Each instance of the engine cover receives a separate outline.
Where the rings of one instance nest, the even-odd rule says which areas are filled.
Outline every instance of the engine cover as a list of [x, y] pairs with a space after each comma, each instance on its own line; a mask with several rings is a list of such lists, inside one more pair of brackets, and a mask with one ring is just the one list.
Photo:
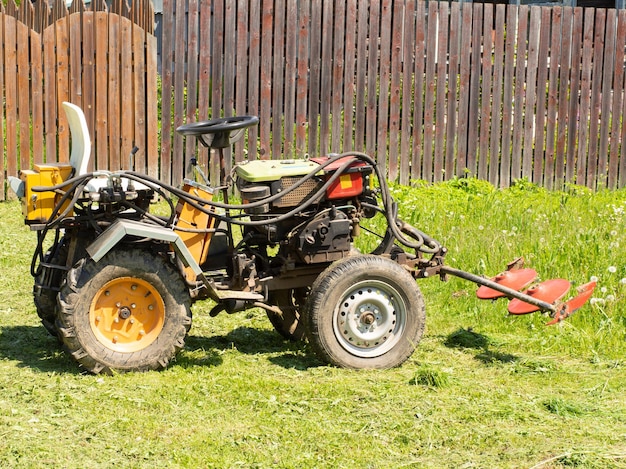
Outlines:
[[[301, 181], [302, 177], [316, 170], [320, 165], [310, 160], [300, 159], [291, 159], [287, 160], [257, 160], [245, 162], [238, 165], [235, 170], [237, 177], [237, 185], [244, 203], [256, 202], [271, 195], [284, 193], [285, 195], [276, 199], [270, 204], [265, 204], [246, 211], [251, 214], [260, 214], [269, 212], [273, 207], [278, 209], [296, 207], [304, 202], [317, 192], [323, 183], [320, 177], [315, 176], [305, 181]], [[296, 188], [289, 190], [295, 183], [299, 183]]]
[[351, 239], [352, 225], [350, 220], [344, 212], [337, 210], [328, 210], [316, 216], [299, 231], [296, 240], [298, 254], [302, 261], [309, 264], [313, 263], [328, 262], [340, 259], [348, 255], [351, 249]]

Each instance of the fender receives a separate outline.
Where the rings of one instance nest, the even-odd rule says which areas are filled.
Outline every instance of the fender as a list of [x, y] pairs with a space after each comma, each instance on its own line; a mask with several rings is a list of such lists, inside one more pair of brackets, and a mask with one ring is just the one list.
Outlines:
[[92, 243], [87, 248], [87, 252], [95, 262], [98, 262], [126, 236], [134, 236], [168, 242], [172, 245], [186, 267], [190, 267], [197, 276], [202, 275], [202, 270], [179, 235], [170, 229], [155, 225], [151, 225], [131, 220], [117, 219]]

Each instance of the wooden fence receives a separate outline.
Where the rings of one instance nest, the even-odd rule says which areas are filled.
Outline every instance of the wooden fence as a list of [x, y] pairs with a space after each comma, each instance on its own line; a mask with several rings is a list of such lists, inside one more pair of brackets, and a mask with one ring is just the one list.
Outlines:
[[561, 188], [565, 182], [612, 188], [626, 186], [624, 71], [624, 49], [626, 45], [626, 10], [514, 6], [473, 3], [372, 0], [259, 0], [164, 0], [164, 8], [163, 27], [163, 110], [162, 163], [173, 169], [173, 181], [179, 180], [184, 166], [178, 158], [195, 153], [194, 141], [185, 142], [171, 129], [185, 121], [237, 114], [260, 115], [261, 122], [235, 150], [235, 159], [301, 156], [358, 149], [374, 155], [387, 170], [390, 179], [406, 184], [418, 179], [437, 181], [470, 174], [488, 180], [496, 186], [506, 186], [521, 176], [549, 188]]
[[[65, 161], [69, 159], [70, 138], [68, 125], [61, 107], [62, 101], [70, 101], [82, 107], [85, 112], [93, 143], [90, 169], [116, 169], [129, 167], [129, 154], [135, 144], [140, 149], [136, 156], [136, 168], [158, 177], [157, 90], [156, 40], [153, 34], [154, 14], [150, 2], [134, 1], [131, 8], [122, 0], [115, 0], [109, 13], [103, 0], [93, 0], [88, 11], [80, 0], [75, 0], [68, 12], [64, 1], [55, 1], [52, 9], [46, 0], [34, 2], [22, 1], [19, 8], [10, 0], [6, 8], [0, 1], [0, 40], [2, 47], [0, 58], [0, 93], [3, 103], [0, 119], [0, 150], [5, 157], [0, 160], [0, 187], [5, 188], [6, 177], [17, 173], [18, 169], [31, 167], [32, 163]], [[6, 190], [0, 190], [0, 201], [6, 197]]]
[[0, 83], [4, 105], [0, 114], [1, 180], [33, 162], [67, 159], [69, 135], [59, 104], [67, 99], [85, 107], [94, 142], [94, 168], [109, 169], [128, 167], [127, 156], [134, 143], [140, 148], [136, 167], [175, 185], [181, 181], [188, 158], [198, 152], [204, 162], [208, 154], [191, 139], [185, 140], [173, 130], [181, 123], [220, 116], [252, 114], [261, 117], [260, 127], [250, 130], [247, 139], [235, 145], [233, 159], [281, 157], [288, 158], [354, 150], [364, 151], [376, 157], [391, 179], [407, 184], [420, 179], [431, 181], [474, 175], [504, 187], [520, 176], [549, 188], [561, 188], [565, 182], [613, 188], [626, 186], [626, 101], [624, 97], [626, 30], [626, 11], [616, 10], [425, 2], [414, 0], [164, 0], [162, 31], [162, 113], [160, 142], [158, 137], [156, 41], [150, 30], [154, 18], [149, 4], [116, 0], [109, 14], [101, 0], [94, 1], [89, 11], [77, 0], [68, 13], [60, 0], [51, 11], [46, 1], [24, 2], [18, 10], [11, 0], [7, 8], [0, 7], [0, 36], [2, 43]]

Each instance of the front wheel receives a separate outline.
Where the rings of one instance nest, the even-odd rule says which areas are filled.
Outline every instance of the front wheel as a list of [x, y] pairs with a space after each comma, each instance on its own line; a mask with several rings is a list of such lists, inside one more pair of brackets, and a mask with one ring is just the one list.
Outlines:
[[190, 296], [181, 276], [166, 259], [142, 249], [113, 250], [97, 263], [90, 259], [84, 259], [68, 272], [67, 279], [59, 294], [59, 306], [58, 329], [64, 344], [72, 356], [87, 370], [94, 373], [117, 371], [140, 371], [164, 368], [183, 346], [185, 337], [191, 325]]
[[422, 337], [425, 324], [425, 307], [423, 297], [413, 277], [396, 262], [379, 256], [368, 255], [349, 257], [331, 264], [314, 282], [307, 304], [306, 320], [309, 341], [319, 357], [326, 362], [340, 367], [358, 369], [386, 369], [400, 365], [410, 357]]

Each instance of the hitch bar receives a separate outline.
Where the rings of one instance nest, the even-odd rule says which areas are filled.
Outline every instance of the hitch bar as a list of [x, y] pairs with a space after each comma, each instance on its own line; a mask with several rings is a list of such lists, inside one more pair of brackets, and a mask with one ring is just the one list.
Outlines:
[[515, 298], [538, 307], [542, 310], [555, 314], [561, 309], [561, 304], [554, 305], [505, 286], [486, 278], [467, 272], [447, 266], [443, 265], [440, 268], [440, 274], [449, 274], [472, 282], [477, 284], [486, 286], [502, 293], [509, 298]]

